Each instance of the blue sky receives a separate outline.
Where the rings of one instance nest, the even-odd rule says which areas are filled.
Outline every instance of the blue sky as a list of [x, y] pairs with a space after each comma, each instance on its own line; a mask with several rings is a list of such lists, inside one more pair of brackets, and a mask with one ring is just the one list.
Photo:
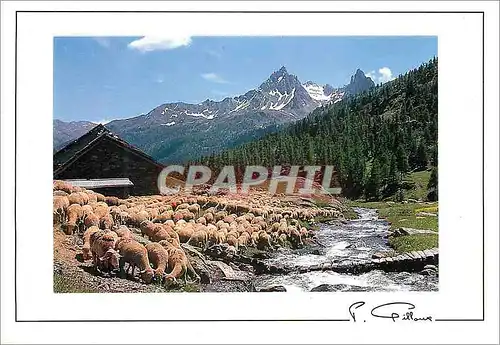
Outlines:
[[54, 42], [54, 118], [66, 121], [85, 120], [96, 122], [105, 122], [113, 119], [133, 117], [149, 111], [160, 104], [179, 101], [198, 104], [206, 99], [220, 100], [226, 97], [238, 95], [257, 87], [283, 65], [303, 82], [311, 80], [319, 84], [330, 84], [336, 87], [345, 85], [358, 67], [377, 82], [383, 82], [420, 65], [437, 55], [437, 37], [208, 37], [172, 37], [167, 35], [154, 37], [55, 37]]

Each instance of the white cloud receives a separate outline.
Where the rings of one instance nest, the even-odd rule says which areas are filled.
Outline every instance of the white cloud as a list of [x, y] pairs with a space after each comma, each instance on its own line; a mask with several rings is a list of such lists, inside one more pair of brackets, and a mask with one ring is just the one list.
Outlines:
[[206, 80], [216, 83], [219, 83], [224, 84], [229, 82], [217, 74], [215, 73], [203, 73], [205, 74], [201, 74], [201, 77]]
[[383, 67], [379, 69], [380, 76], [379, 79], [380, 82], [384, 83], [394, 79], [392, 72], [389, 67]]
[[149, 52], [157, 50], [168, 50], [178, 48], [184, 46], [188, 46], [192, 41], [190, 36], [146, 36], [131, 42], [128, 45], [129, 48], [138, 50], [142, 52]]
[[382, 67], [378, 69], [378, 71], [373, 70], [367, 73], [365, 73], [365, 76], [369, 77], [376, 83], [384, 83], [392, 80], [395, 79], [391, 70], [389, 67]]

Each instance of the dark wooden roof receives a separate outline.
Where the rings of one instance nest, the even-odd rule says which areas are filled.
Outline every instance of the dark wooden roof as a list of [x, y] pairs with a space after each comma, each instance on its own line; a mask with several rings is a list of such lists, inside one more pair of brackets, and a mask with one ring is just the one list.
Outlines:
[[133, 146], [109, 131], [106, 127], [101, 124], [99, 124], [84, 135], [73, 141], [60, 150], [55, 153], [53, 158], [54, 176], [64, 170], [85, 153], [101, 141], [104, 140], [110, 140], [119, 146], [132, 153], [139, 156], [153, 164], [163, 169], [163, 165], [154, 160], [153, 158], [137, 148]]

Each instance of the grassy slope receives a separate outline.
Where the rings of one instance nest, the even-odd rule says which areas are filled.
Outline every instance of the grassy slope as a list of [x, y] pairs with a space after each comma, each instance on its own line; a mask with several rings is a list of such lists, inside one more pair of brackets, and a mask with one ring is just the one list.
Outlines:
[[[391, 224], [391, 229], [394, 230], [402, 227], [418, 229], [424, 229], [436, 231], [436, 234], [423, 234], [395, 237], [391, 237], [389, 241], [390, 245], [398, 252], [404, 252], [438, 247], [438, 217], [434, 216], [428, 216], [422, 217], [416, 215], [420, 212], [438, 213], [438, 203], [423, 202], [413, 203], [399, 203], [382, 201], [378, 202], [370, 202], [357, 201], [348, 203], [352, 207], [360, 207], [377, 209], [380, 217], [388, 220]], [[414, 184], [414, 188], [410, 190], [405, 191], [405, 198], [409, 199], [424, 200], [427, 193], [427, 185], [430, 175], [430, 171], [422, 171], [409, 174], [406, 181]]]
[[424, 171], [414, 172], [408, 175], [404, 182], [408, 182], [414, 184], [414, 188], [410, 190], [405, 190], [404, 195], [405, 199], [426, 200], [427, 194], [428, 193], [427, 186], [430, 178], [431, 172], [426, 170]]
[[375, 202], [363, 203], [365, 202], [353, 202], [350, 206], [354, 206], [377, 209], [381, 218], [384, 218], [391, 222], [391, 229], [397, 229], [401, 227], [434, 230], [437, 234], [419, 234], [397, 237], [390, 237], [389, 244], [398, 252], [404, 252], [427, 249], [431, 248], [438, 247], [438, 217], [433, 216], [421, 217], [417, 217], [416, 214], [422, 211], [427, 212], [435, 212], [438, 207], [438, 203], [409, 203], [405, 204], [397, 203]]

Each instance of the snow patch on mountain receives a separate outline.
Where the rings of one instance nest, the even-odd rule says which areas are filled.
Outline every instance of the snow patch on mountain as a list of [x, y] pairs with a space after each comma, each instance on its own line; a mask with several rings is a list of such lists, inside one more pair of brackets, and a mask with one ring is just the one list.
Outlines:
[[214, 119], [216, 117], [213, 115], [208, 115], [201, 113], [191, 113], [186, 110], [185, 109], [185, 114], [188, 116], [198, 117], [202, 117], [207, 119], [210, 120]]

